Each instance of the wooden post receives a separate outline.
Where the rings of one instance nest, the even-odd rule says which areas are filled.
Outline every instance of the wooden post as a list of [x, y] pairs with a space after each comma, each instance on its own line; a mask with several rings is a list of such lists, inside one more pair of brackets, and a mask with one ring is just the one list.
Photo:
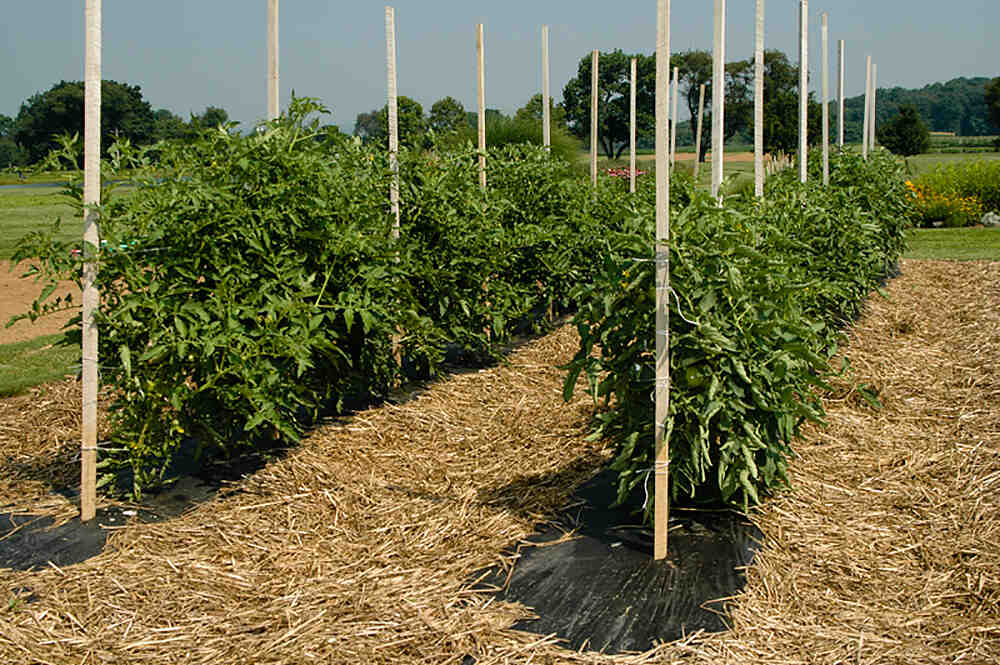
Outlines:
[[725, 95], [725, 38], [726, 16], [726, 0], [715, 0], [714, 15], [713, 88], [712, 129], [712, 196], [719, 199], [723, 175], [724, 153], [724, 117]]
[[390, 189], [390, 199], [393, 222], [391, 237], [395, 240], [399, 238], [400, 230], [400, 206], [399, 199], [400, 191], [398, 154], [399, 148], [397, 82], [396, 59], [396, 42], [394, 8], [387, 6], [385, 12], [386, 45], [387, 53], [387, 82], [388, 98], [387, 103], [388, 121], [389, 161], [391, 174]]
[[636, 95], [637, 83], [637, 58], [632, 58], [630, 64], [630, 177], [630, 192], [635, 194], [636, 188], [636, 170], [637, 166], [636, 153], [636, 137], [637, 131], [636, 127], [637, 109]]
[[671, 93], [671, 114], [670, 165], [672, 170], [676, 162], [676, 142], [677, 136], [678, 114], [679, 82], [679, 67], [674, 67], [673, 72], [673, 81]]
[[876, 102], [877, 92], [877, 66], [874, 62], [871, 67], [871, 110], [869, 126], [870, 130], [869, 143], [869, 151], [874, 150], [876, 143], [876, 127], [877, 123], [876, 116], [876, 110], [877, 106]]
[[598, 101], [599, 71], [599, 51], [595, 49], [592, 53], [592, 69], [591, 120], [591, 133], [590, 137], [591, 145], [591, 173], [592, 185], [596, 188], [597, 182], [597, 157], [598, 123], [599, 108]]
[[706, 85], [701, 83], [699, 93], [698, 117], [697, 122], [695, 160], [694, 171], [693, 175], [696, 183], [699, 175], [702, 152], [701, 150], [702, 140], [703, 120]]
[[862, 157], [867, 160], [870, 128], [870, 114], [871, 106], [870, 102], [871, 82], [871, 55], [866, 56], [866, 73], [864, 111], [864, 115], [862, 137]]
[[756, 7], [755, 69], [754, 154], [755, 197], [762, 197], [764, 192], [763, 138], [764, 120], [764, 76], [765, 0], [757, 0]]
[[668, 488], [669, 464], [669, 441], [666, 435], [666, 421], [669, 415], [670, 382], [669, 367], [669, 238], [670, 216], [669, 202], [670, 180], [667, 151], [669, 145], [668, 122], [669, 107], [668, 103], [670, 56], [670, 0], [658, 0], [658, 18], [656, 62], [656, 223], [655, 251], [656, 273], [655, 323], [656, 327], [656, 379], [654, 425], [654, 480], [654, 560], [661, 560], [667, 557], [669, 505]]
[[799, 25], [800, 29], [799, 42], [799, 142], [798, 158], [799, 162], [799, 176], [802, 183], [807, 182], [808, 172], [808, 0], [800, 0]]
[[279, 101], [279, 0], [268, 0], [268, 112], [268, 121], [278, 119], [280, 106]]
[[843, 148], [844, 144], [844, 95], [845, 73], [845, 44], [844, 40], [839, 40], [838, 43], [838, 146]]
[[822, 78], [822, 104], [823, 180], [825, 186], [829, 186], [829, 68], [828, 45], [828, 15], [825, 11], [821, 16]]
[[476, 30], [477, 38], [478, 88], [478, 140], [480, 187], [485, 190], [487, 185], [486, 172], [486, 131], [485, 98], [485, 76], [484, 35], [483, 24], [477, 24]]
[[100, 305], [100, 296], [96, 283], [98, 264], [94, 253], [100, 246], [99, 221], [98, 211], [94, 208], [100, 203], [101, 100], [102, 95], [102, 0], [87, 0], [85, 7], [85, 97], [84, 120], [84, 251], [85, 261], [82, 278], [82, 407], [80, 519], [86, 523], [96, 516], [97, 409], [99, 376], [98, 369], [99, 339], [95, 313]]
[[543, 135], [543, 145], [547, 151], [551, 149], [551, 120], [550, 97], [550, 72], [549, 49], [549, 25], [542, 25], [542, 93], [543, 123], [542, 127]]

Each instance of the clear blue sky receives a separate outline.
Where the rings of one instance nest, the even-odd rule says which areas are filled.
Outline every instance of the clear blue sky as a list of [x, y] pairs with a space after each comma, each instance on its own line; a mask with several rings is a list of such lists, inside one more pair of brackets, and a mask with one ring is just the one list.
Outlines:
[[[476, 95], [474, 24], [485, 23], [487, 104], [511, 113], [540, 89], [540, 24], [551, 24], [553, 95], [558, 101], [580, 58], [593, 49], [651, 53], [655, 46], [655, 0], [596, 2], [560, 0], [396, 0], [400, 93], [416, 98], [428, 109], [435, 100], [450, 94], [474, 110]], [[236, 120], [252, 124], [266, 114], [266, 0], [104, 0], [104, 77], [139, 85], [154, 108], [167, 108], [185, 117], [210, 105], [222, 106]], [[879, 87], [916, 87], [961, 76], [1000, 76], [1000, 0], [825, 0], [811, 0], [811, 68], [814, 87], [820, 79], [819, 14], [830, 13], [831, 64], [835, 63], [836, 39], [847, 40], [847, 95], [862, 93], [866, 53], [878, 63]], [[320, 98], [333, 110], [333, 121], [349, 132], [357, 114], [385, 104], [384, 1], [281, 0], [280, 57], [282, 107], [286, 107], [290, 91]], [[83, 79], [83, 0], [7, 0], [0, 32], [0, 113], [15, 116], [23, 100], [60, 80]], [[672, 50], [712, 48], [712, 0], [673, 0]], [[798, 0], [767, 0], [767, 47], [781, 49], [795, 61]], [[729, 0], [727, 60], [745, 59], [752, 54], [754, 0]]]

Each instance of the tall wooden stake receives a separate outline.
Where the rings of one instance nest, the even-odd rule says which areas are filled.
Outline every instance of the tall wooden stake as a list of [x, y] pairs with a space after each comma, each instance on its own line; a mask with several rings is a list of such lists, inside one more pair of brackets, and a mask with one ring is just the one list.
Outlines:
[[392, 175], [390, 183], [390, 200], [393, 219], [393, 224], [391, 236], [394, 240], [399, 238], [400, 229], [399, 178], [398, 152], [399, 148], [396, 57], [396, 42], [394, 8], [387, 6], [385, 12], [386, 45], [387, 51], [387, 82], [388, 98], [387, 103], [389, 131], [389, 162]]
[[808, 175], [808, 0], [800, 0], [799, 25], [800, 29], [799, 42], [799, 73], [800, 77], [799, 94], [799, 148], [798, 152], [800, 181], [806, 183]]
[[630, 64], [630, 177], [630, 193], [636, 192], [636, 170], [637, 166], [636, 155], [636, 137], [637, 131], [636, 127], [637, 109], [637, 58], [632, 58]]
[[725, 50], [726, 0], [715, 0], [714, 11], [713, 89], [712, 124], [712, 197], [719, 198], [721, 185], [723, 178], [724, 150], [724, 117], [725, 95]]
[[699, 98], [695, 153], [695, 162], [693, 175], [696, 183], [698, 179], [702, 154], [702, 139], [703, 127], [704, 105], [706, 88], [706, 84], [700, 84]]
[[268, 112], [268, 120], [275, 120], [279, 115], [279, 0], [268, 0]]
[[869, 151], [874, 150], [876, 143], [876, 127], [877, 123], [876, 116], [877, 102], [876, 104], [877, 88], [877, 66], [874, 62], [871, 67], [871, 109], [869, 127], [870, 131], [869, 142]]
[[671, 94], [671, 117], [670, 160], [670, 167], [673, 168], [676, 162], [676, 144], [677, 136], [678, 114], [679, 84], [679, 67], [674, 67], [673, 72], [673, 80]]
[[845, 74], [845, 40], [839, 40], [838, 43], [838, 138], [838, 145], [843, 149], [844, 141], [844, 96]]
[[550, 97], [550, 72], [549, 49], [549, 25], [542, 25], [542, 98], [543, 118], [542, 122], [543, 140], [543, 145], [547, 150], [551, 150], [551, 120]]
[[865, 104], [862, 137], [862, 157], [867, 160], [868, 153], [870, 129], [870, 117], [871, 105], [870, 101], [871, 87], [871, 57], [869, 54], [866, 58]]
[[755, 196], [762, 198], [764, 191], [763, 140], [764, 118], [764, 76], [765, 0], [757, 0], [756, 7], [755, 70], [754, 153]]
[[823, 171], [823, 185], [829, 185], [829, 65], [828, 42], [828, 14], [824, 12], [821, 16], [822, 75], [822, 111]]
[[599, 107], [598, 103], [599, 71], [599, 51], [595, 49], [592, 53], [592, 76], [591, 113], [591, 133], [590, 137], [591, 145], [591, 174], [592, 184], [595, 188], [597, 184], [597, 153], [598, 131], [598, 121]]
[[669, 465], [669, 441], [666, 435], [666, 424], [669, 413], [670, 386], [669, 363], [669, 253], [670, 213], [669, 206], [670, 176], [667, 153], [669, 145], [669, 108], [668, 101], [670, 66], [670, 0], [658, 0], [656, 68], [656, 215], [655, 259], [656, 263], [656, 375], [654, 435], [655, 460], [654, 465], [654, 560], [666, 559], [668, 551], [668, 529], [669, 507], [668, 487]]
[[100, 243], [98, 211], [94, 208], [100, 203], [101, 100], [102, 95], [102, 0], [87, 0], [85, 7], [85, 98], [84, 121], [84, 254], [86, 258], [82, 278], [82, 421], [81, 452], [81, 522], [88, 522], [96, 516], [97, 409], [99, 375], [98, 370], [99, 338], [95, 315], [100, 303], [100, 295], [96, 283], [98, 264], [94, 254]]
[[486, 120], [485, 97], [485, 68], [484, 45], [484, 35], [483, 24], [477, 24], [476, 30], [477, 38], [478, 88], [478, 133], [479, 167], [480, 185], [483, 190], [487, 187], [486, 169]]

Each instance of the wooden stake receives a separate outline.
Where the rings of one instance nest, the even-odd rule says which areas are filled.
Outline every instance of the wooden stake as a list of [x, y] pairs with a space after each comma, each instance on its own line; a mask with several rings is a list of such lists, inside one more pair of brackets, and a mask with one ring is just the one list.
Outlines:
[[591, 174], [592, 184], [596, 189], [597, 183], [597, 152], [598, 130], [598, 117], [599, 113], [598, 102], [599, 72], [599, 51], [595, 49], [592, 53], [592, 83], [591, 106]]
[[636, 97], [637, 81], [637, 58], [632, 58], [630, 64], [630, 193], [636, 192], [636, 170], [637, 166], [636, 155], [636, 137], [637, 131], [636, 127], [637, 107]]
[[755, 105], [754, 118], [754, 156], [755, 196], [759, 198], [763, 196], [764, 188], [763, 143], [764, 115], [764, 42], [765, 34], [764, 30], [765, 0], [757, 0], [756, 7], [755, 68], [755, 86], [754, 101]]
[[824, 12], [821, 16], [822, 74], [822, 129], [823, 155], [823, 182], [824, 186], [829, 186], [829, 65], [828, 42], [828, 14]]
[[268, 0], [268, 121], [278, 119], [280, 107], [279, 98], [279, 0]]
[[862, 137], [862, 157], [867, 160], [868, 153], [870, 129], [870, 115], [871, 105], [870, 101], [871, 87], [871, 55], [866, 56], [865, 104]]
[[656, 226], [655, 249], [656, 271], [656, 375], [654, 435], [655, 462], [653, 471], [655, 480], [654, 495], [654, 560], [661, 560], [667, 558], [669, 508], [668, 487], [669, 465], [669, 441], [666, 435], [666, 422], [669, 415], [670, 382], [669, 367], [669, 238], [670, 216], [669, 203], [670, 177], [667, 151], [669, 146], [669, 108], [668, 101], [670, 57], [670, 0], [658, 0], [658, 20], [656, 62]]
[[399, 146], [396, 54], [396, 42], [394, 8], [387, 6], [385, 10], [385, 18], [387, 61], [387, 82], [388, 98], [387, 102], [389, 142], [389, 162], [392, 175], [390, 183], [390, 197], [391, 209], [393, 217], [391, 237], [396, 241], [400, 236], [400, 205], [399, 201], [400, 191], [398, 155]]
[[82, 280], [82, 407], [81, 466], [81, 522], [88, 522], [96, 516], [97, 409], [99, 375], [98, 370], [99, 338], [95, 314], [100, 305], [100, 295], [96, 284], [98, 264], [94, 253], [100, 245], [99, 216], [95, 208], [100, 202], [101, 101], [102, 95], [102, 0], [87, 0], [85, 7], [85, 98], [84, 121], [84, 229], [83, 236], [85, 261]]
[[714, 13], [713, 85], [712, 126], [712, 196], [720, 199], [720, 191], [723, 178], [724, 150], [725, 67], [725, 56], [726, 0], [715, 0]]
[[485, 68], [484, 45], [484, 35], [483, 24], [477, 24], [476, 30], [477, 38], [478, 88], [478, 138], [480, 187], [485, 190], [487, 185], [486, 172], [486, 125], [485, 92]]
[[799, 148], [798, 153], [800, 182], [807, 183], [808, 171], [808, 38], [808, 0], [800, 0], [799, 25], [800, 29], [799, 42], [799, 76], [800, 80], [799, 91]]
[[699, 174], [702, 154], [702, 140], [703, 124], [704, 106], [706, 87], [705, 83], [700, 85], [697, 123], [695, 161], [694, 170], [694, 180], [697, 182]]
[[869, 151], [875, 150], [876, 142], [876, 128], [877, 122], [876, 117], [877, 77], [877, 66], [874, 62], [871, 67], [871, 110], [869, 126], [870, 130], [869, 143]]
[[542, 25], [542, 89], [543, 123], [542, 127], [543, 135], [543, 145], [547, 150], [551, 150], [551, 120], [550, 97], [550, 72], [549, 49], [549, 25]]
[[845, 40], [839, 40], [838, 43], [838, 138], [838, 144], [842, 149], [844, 145], [844, 95], [845, 73]]
[[672, 170], [676, 162], [676, 142], [677, 136], [678, 114], [679, 82], [679, 67], [674, 67], [673, 72], [673, 80], [671, 94], [671, 118], [670, 159], [670, 166]]

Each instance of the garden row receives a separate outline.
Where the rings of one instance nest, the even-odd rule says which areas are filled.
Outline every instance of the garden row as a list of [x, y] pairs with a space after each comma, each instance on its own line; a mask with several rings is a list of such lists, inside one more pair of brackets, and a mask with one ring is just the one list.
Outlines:
[[[760, 501], [765, 492], [787, 484], [787, 460], [802, 423], [823, 418], [819, 395], [844, 326], [856, 316], [868, 294], [892, 271], [904, 246], [903, 233], [912, 213], [899, 164], [881, 150], [865, 161], [853, 152], [836, 152], [831, 159], [831, 187], [823, 187], [819, 158], [810, 161], [810, 183], [800, 184], [796, 170], [788, 169], [768, 179], [764, 200], [755, 200], [750, 189], [727, 198], [723, 208], [704, 192], [696, 191], [687, 206], [675, 208], [671, 223], [670, 368], [671, 396], [669, 416], [663, 425], [669, 434], [671, 493], [673, 501], [734, 505], [743, 509]], [[649, 481], [654, 459], [652, 397], [655, 387], [655, 266], [652, 245], [655, 197], [647, 191], [636, 199], [622, 230], [606, 233], [611, 250], [601, 257], [596, 279], [570, 294], [580, 305], [575, 320], [582, 341], [565, 386], [570, 394], [581, 371], [589, 377], [591, 390], [603, 404], [595, 432], [615, 443], [620, 499]]]
[[[111, 387], [112, 446], [102, 453], [109, 471], [132, 469], [137, 487], [156, 486], [183, 445], [194, 445], [214, 456], [296, 439], [320, 411], [383, 395], [407, 375], [432, 375], [449, 351], [494, 358], [514, 334], [544, 325], [545, 310], [575, 311], [583, 345], [570, 376], [587, 371], [608, 407], [600, 413], [600, 431], [617, 443], [623, 491], [641, 481], [652, 460], [653, 238], [654, 180], [644, 176], [634, 197], [623, 178], [606, 177], [595, 191], [571, 166], [532, 146], [491, 150], [486, 191], [479, 187], [474, 149], [401, 153], [401, 235], [393, 242], [388, 195], [391, 174], [387, 155], [341, 139], [329, 139], [309, 117], [320, 109], [310, 100], [294, 100], [289, 115], [246, 138], [215, 131], [190, 144], [133, 152], [125, 145], [112, 150], [109, 167], [136, 168], [132, 193], [110, 199], [102, 208], [102, 236], [114, 250], [101, 250], [101, 382]], [[738, 193], [720, 208], [680, 175], [673, 182], [671, 351], [673, 394], [670, 422], [674, 493], [747, 505], [783, 479], [788, 446], [803, 419], [821, 415], [811, 387], [820, 381], [842, 325], [900, 254], [907, 201], [902, 179], [888, 155], [866, 162], [846, 153], [833, 158], [833, 188], [798, 185], [790, 172], [770, 179], [765, 203]], [[41, 257], [45, 274], [66, 275], [79, 269], [79, 257], [44, 233], [23, 240], [19, 257]]]

